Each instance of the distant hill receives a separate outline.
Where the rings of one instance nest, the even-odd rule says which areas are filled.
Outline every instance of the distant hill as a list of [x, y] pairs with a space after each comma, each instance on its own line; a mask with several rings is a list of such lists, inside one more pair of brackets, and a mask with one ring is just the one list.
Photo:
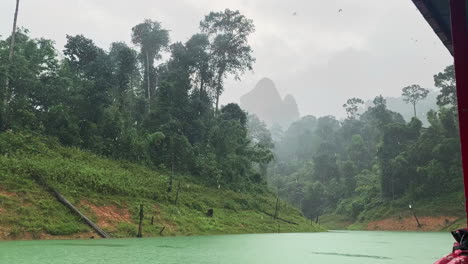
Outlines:
[[[429, 124], [427, 120], [427, 114], [431, 109], [436, 110], [438, 109], [437, 103], [437, 95], [438, 95], [437, 91], [431, 91], [428, 95], [426, 99], [418, 103], [416, 106], [417, 117], [422, 121], [424, 126], [428, 126]], [[400, 113], [404, 118], [407, 122], [410, 121], [414, 114], [412, 105], [407, 103], [403, 101], [403, 97], [386, 97], [387, 105], [388, 109]], [[373, 105], [372, 99], [365, 102], [365, 111], [368, 107]]]
[[240, 100], [242, 108], [250, 113], [257, 115], [262, 120], [270, 127], [275, 124], [280, 125], [283, 129], [287, 129], [291, 123], [299, 119], [300, 115], [296, 101], [292, 95], [286, 95], [284, 99], [282, 99], [273, 81], [268, 78], [262, 78], [250, 92], [242, 96]]

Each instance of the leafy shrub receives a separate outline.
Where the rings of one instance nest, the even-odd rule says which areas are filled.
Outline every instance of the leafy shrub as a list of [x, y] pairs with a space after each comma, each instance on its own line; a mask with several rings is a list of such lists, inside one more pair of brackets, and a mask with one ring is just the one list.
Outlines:
[[121, 234], [126, 237], [136, 237], [137, 233], [137, 228], [135, 225], [125, 222], [121, 222], [117, 227], [117, 231]]
[[84, 231], [80, 226], [75, 223], [52, 223], [54, 224], [49, 224], [45, 225], [45, 230], [48, 234], [55, 235], [69, 235], [80, 232]]
[[223, 206], [226, 209], [237, 211], [239, 208], [239, 207], [234, 200], [225, 200]]

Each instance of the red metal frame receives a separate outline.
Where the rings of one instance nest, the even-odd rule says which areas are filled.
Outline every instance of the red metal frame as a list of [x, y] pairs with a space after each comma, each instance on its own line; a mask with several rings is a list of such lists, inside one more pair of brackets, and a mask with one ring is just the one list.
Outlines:
[[461, 143], [463, 172], [464, 176], [465, 204], [467, 216], [468, 216], [468, 27], [466, 11], [466, 0], [450, 0], [452, 32], [452, 37], [454, 52], [455, 69], [458, 106], [460, 135]]

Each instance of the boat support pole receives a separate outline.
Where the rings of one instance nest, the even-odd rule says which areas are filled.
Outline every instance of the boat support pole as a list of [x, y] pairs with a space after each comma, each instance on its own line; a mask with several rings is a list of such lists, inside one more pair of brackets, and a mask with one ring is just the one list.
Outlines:
[[466, 11], [467, 4], [467, 0], [450, 0], [452, 39], [454, 54], [454, 61], [456, 81], [456, 91], [458, 103], [459, 128], [460, 132], [462, 164], [464, 179], [465, 205], [465, 211], [468, 217], [468, 23]]

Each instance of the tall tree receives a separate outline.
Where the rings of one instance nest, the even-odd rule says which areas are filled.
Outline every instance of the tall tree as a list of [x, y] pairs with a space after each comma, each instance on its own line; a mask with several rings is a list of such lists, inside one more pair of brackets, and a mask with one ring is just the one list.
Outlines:
[[73, 82], [70, 88], [72, 90], [74, 102], [72, 104], [73, 110], [79, 118], [80, 134], [84, 146], [95, 150], [99, 152], [102, 151], [102, 142], [101, 138], [102, 134], [98, 132], [99, 128], [103, 121], [107, 121], [106, 114], [106, 108], [112, 103], [113, 99], [109, 91], [112, 87], [112, 72], [111, 61], [108, 54], [102, 49], [96, 46], [92, 40], [81, 35], [75, 36], [67, 36], [67, 41], [63, 53], [65, 57], [65, 63], [71, 70]]
[[270, 149], [274, 147], [274, 145], [271, 134], [267, 127], [265, 123], [258, 118], [255, 114], [249, 114], [248, 117], [247, 125], [248, 129], [248, 135], [254, 144], [259, 144], [265, 146], [265, 147]]
[[268, 165], [274, 158], [273, 153], [270, 151], [274, 148], [274, 144], [270, 132], [267, 128], [264, 122], [259, 119], [256, 115], [248, 115], [247, 127], [248, 129], [248, 137], [252, 142], [256, 155], [253, 155], [254, 159], [259, 165], [261, 176], [266, 179]]
[[211, 86], [213, 76], [212, 67], [210, 67], [210, 59], [209, 48], [210, 44], [208, 36], [205, 34], [194, 34], [186, 43], [187, 53], [190, 59], [190, 69], [191, 73], [195, 75], [195, 82], [199, 87], [199, 97], [202, 98], [202, 96], [206, 95], [206, 87]]
[[127, 105], [131, 95], [133, 87], [133, 79], [136, 79], [137, 67], [137, 56], [136, 52], [129, 47], [123, 42], [115, 42], [111, 44], [109, 55], [111, 61], [113, 78], [114, 83], [113, 96], [117, 100], [118, 104], [119, 111], [123, 111], [123, 108]]
[[147, 90], [148, 108], [150, 111], [151, 107], [151, 100], [152, 90], [156, 88], [156, 77], [154, 66], [154, 61], [161, 58], [160, 52], [169, 46], [169, 35], [168, 30], [163, 29], [159, 22], [146, 19], [144, 22], [137, 25], [132, 28], [132, 42], [135, 44], [140, 46], [140, 57], [145, 67], [145, 78]]
[[348, 119], [352, 120], [356, 119], [356, 118], [358, 115], [359, 106], [364, 104], [364, 102], [362, 99], [358, 98], [349, 98], [345, 104], [343, 104], [343, 108], [345, 108], [348, 118]]
[[17, 30], [16, 34], [14, 59], [12, 60], [11, 65], [7, 62], [8, 56], [8, 52], [0, 52], [0, 56], [5, 63], [3, 67], [9, 67], [8, 73], [9, 83], [9, 91], [7, 119], [7, 126], [12, 129], [26, 126], [32, 129], [37, 129], [40, 122], [40, 116], [48, 112], [50, 106], [54, 104], [56, 100], [64, 98], [59, 94], [64, 92], [55, 89], [56, 73], [58, 66], [58, 62], [52, 41], [43, 39], [30, 39], [27, 35], [27, 30]]
[[434, 75], [435, 86], [440, 89], [440, 93], [437, 97], [437, 104], [440, 106], [444, 106], [448, 105], [455, 106], [457, 105], [455, 77], [454, 66], [450, 65], [445, 68], [444, 71]]
[[15, 43], [17, 25], [17, 21], [19, 9], [19, 4], [20, 0], [17, 0], [15, 10], [13, 24], [12, 34], [11, 34], [9, 51], [8, 62], [8, 66], [6, 67], [5, 84], [4, 90], [3, 93], [2, 107], [0, 115], [0, 120], [2, 124], [0, 124], [0, 129], [5, 126], [6, 126], [6, 117], [8, 109], [8, 103], [10, 95], [9, 82], [9, 69], [12, 62], [13, 58]]
[[248, 36], [255, 31], [254, 25], [252, 20], [245, 17], [238, 11], [233, 11], [227, 9], [223, 12], [212, 12], [206, 16], [204, 20], [200, 22], [201, 31], [209, 36], [211, 44], [211, 60], [212, 64], [215, 69], [216, 80], [215, 89], [215, 108], [217, 113], [219, 108], [219, 98], [223, 90], [223, 80], [227, 74], [233, 74], [235, 79], [239, 80], [241, 74], [248, 70], [252, 70], [252, 64], [256, 61], [252, 56], [252, 49], [248, 43]]
[[425, 99], [429, 93], [429, 90], [425, 89], [418, 85], [409, 85], [411, 86], [404, 87], [402, 90], [402, 95], [404, 98], [403, 100], [407, 103], [411, 103], [413, 106], [414, 113], [414, 117], [417, 117], [416, 110], [416, 104], [420, 101]]

